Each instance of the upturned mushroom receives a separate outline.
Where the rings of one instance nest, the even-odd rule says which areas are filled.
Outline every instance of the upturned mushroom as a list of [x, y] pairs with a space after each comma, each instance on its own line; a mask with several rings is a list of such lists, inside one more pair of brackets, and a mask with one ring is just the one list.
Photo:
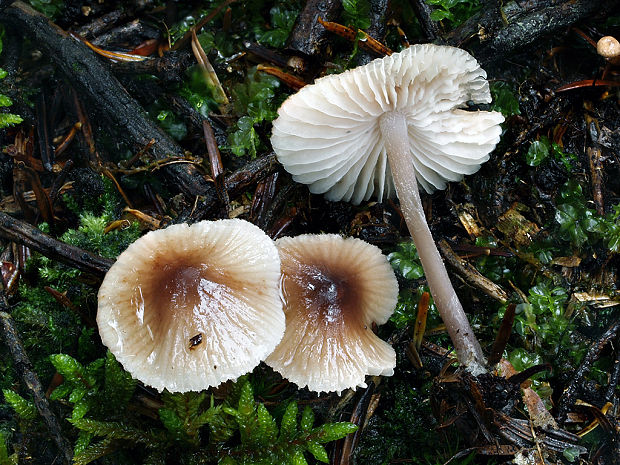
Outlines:
[[406, 223], [418, 250], [431, 292], [461, 362], [473, 372], [483, 371], [486, 361], [452, 285], [426, 222], [418, 188], [418, 181], [428, 192], [445, 188], [447, 182], [460, 180], [464, 175], [476, 172], [499, 141], [503, 116], [495, 111], [467, 111], [467, 102], [490, 103], [491, 97], [485, 72], [471, 55], [458, 48], [428, 44], [412, 46], [403, 51], [340, 74], [323, 77], [290, 97], [283, 103], [273, 124], [272, 144], [279, 160], [295, 181], [307, 184], [312, 193], [325, 193], [327, 199], [351, 201], [356, 204], [375, 195], [380, 201], [397, 193]]
[[280, 238], [276, 242], [282, 265], [281, 291], [286, 317], [286, 329], [283, 339], [266, 361], [269, 366], [300, 387], [307, 387], [313, 391], [338, 392], [358, 386], [365, 386], [365, 375], [392, 375], [395, 365], [395, 353], [391, 346], [376, 336], [372, 330], [372, 323], [383, 324], [389, 319], [397, 303], [398, 285], [391, 266], [378, 248], [359, 239], [342, 237], [330, 234]]
[[180, 224], [148, 233], [130, 246], [122, 253], [106, 275], [99, 291], [97, 321], [102, 341], [131, 375], [156, 389], [181, 392], [206, 389], [249, 372], [271, 353], [284, 334], [285, 319], [279, 294], [280, 264], [278, 253], [272, 240], [257, 227], [244, 220], [202, 221], [192, 225]]

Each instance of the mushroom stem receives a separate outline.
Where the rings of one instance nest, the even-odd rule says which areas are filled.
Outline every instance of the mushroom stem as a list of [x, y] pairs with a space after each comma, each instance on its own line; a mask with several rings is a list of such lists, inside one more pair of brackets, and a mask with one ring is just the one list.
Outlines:
[[383, 135], [392, 176], [404, 218], [419, 255], [432, 296], [457, 353], [458, 360], [474, 374], [485, 372], [486, 361], [479, 343], [469, 323], [466, 315], [450, 281], [445, 267], [427, 224], [422, 205], [416, 179], [416, 173], [410, 153], [409, 139], [405, 115], [397, 111], [388, 111], [380, 119], [380, 129]]

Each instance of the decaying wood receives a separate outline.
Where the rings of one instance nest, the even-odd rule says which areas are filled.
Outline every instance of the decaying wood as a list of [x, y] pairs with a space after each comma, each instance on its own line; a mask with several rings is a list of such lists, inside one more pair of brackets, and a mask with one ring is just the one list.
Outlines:
[[116, 9], [97, 18], [93, 21], [83, 26], [76, 30], [76, 33], [80, 36], [87, 39], [98, 37], [104, 32], [112, 27], [119, 22], [127, 18], [127, 14], [125, 10]]
[[[5, 10], [2, 20], [13, 25], [41, 48], [71, 82], [74, 87], [85, 100], [89, 110], [99, 116], [98, 122], [109, 128], [118, 139], [135, 147], [145, 146], [152, 138], [157, 141], [150, 151], [156, 159], [162, 159], [172, 156], [183, 156], [183, 150], [172, 139], [153, 123], [140, 106], [125, 90], [102, 62], [80, 42], [72, 38], [41, 14], [19, 1]], [[207, 190], [207, 182], [191, 164], [174, 164], [165, 167], [165, 171], [169, 178], [180, 191], [190, 196], [204, 195]]]
[[534, 43], [538, 40], [591, 16], [608, 14], [617, 4], [617, 0], [561, 0], [535, 0], [524, 2], [501, 2], [497, 0], [486, 0], [480, 12], [473, 16], [447, 36], [448, 45], [463, 46], [473, 49], [473, 54], [483, 64], [498, 60]]
[[115, 74], [124, 74], [132, 76], [143, 74], [148, 74], [153, 75], [164, 82], [182, 82], [185, 77], [185, 72], [194, 62], [192, 55], [185, 51], [169, 52], [162, 57], [150, 58], [140, 61], [121, 61], [111, 64]]
[[60, 424], [57, 418], [52, 412], [43, 388], [24, 348], [19, 335], [13, 323], [12, 317], [7, 312], [7, 307], [4, 294], [0, 295], [0, 328], [6, 344], [14, 361], [14, 365], [28, 391], [32, 396], [35, 405], [50, 433], [60, 452], [62, 463], [71, 464], [73, 456], [71, 446], [67, 439], [63, 436]]
[[88, 273], [98, 276], [103, 277], [114, 261], [107, 259], [91, 253], [79, 248], [54, 239], [28, 223], [16, 219], [4, 213], [0, 212], [0, 238], [24, 245], [40, 253], [45, 256], [66, 264]]

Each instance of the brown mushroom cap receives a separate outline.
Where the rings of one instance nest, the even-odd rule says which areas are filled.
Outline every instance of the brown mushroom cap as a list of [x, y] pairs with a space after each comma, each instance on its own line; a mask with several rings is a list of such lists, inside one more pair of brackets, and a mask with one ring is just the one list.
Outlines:
[[365, 385], [365, 375], [392, 375], [395, 364], [395, 353], [391, 346], [376, 336], [371, 329], [372, 323], [383, 324], [388, 320], [397, 303], [398, 287], [393, 271], [386, 258], [377, 247], [355, 238], [343, 238], [337, 235], [325, 234], [282, 238], [276, 241], [282, 264], [281, 290], [286, 316], [286, 332], [281, 342], [265, 362], [283, 376], [301, 387], [307, 386], [310, 390], [332, 392]]
[[146, 234], [127, 248], [108, 272], [100, 288], [97, 320], [102, 341], [134, 377], [157, 389], [181, 392], [203, 389], [237, 377], [251, 370], [273, 350], [283, 335], [285, 319], [279, 294], [280, 264], [278, 253], [272, 241], [257, 227], [243, 220], [205, 221], [191, 225], [180, 224]]

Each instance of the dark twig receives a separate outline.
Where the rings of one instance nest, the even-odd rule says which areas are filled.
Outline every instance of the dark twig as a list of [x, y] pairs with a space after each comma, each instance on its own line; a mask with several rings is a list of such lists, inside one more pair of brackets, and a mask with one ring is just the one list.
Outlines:
[[[290, 221], [294, 218], [294, 214], [291, 216], [282, 216], [282, 212], [284, 211], [287, 204], [294, 195], [294, 192], [299, 189], [299, 184], [295, 183], [291, 183], [277, 190], [275, 195], [270, 202], [260, 213], [257, 225], [266, 231], [282, 234], [284, 228], [289, 227], [283, 224], [276, 228], [276, 224], [279, 220]], [[278, 237], [272, 236], [273, 240]], [[294, 208], [293, 213], [297, 211]]]
[[358, 443], [360, 439], [367, 416], [370, 404], [377, 385], [373, 378], [369, 383], [356, 405], [349, 421], [358, 425], [358, 429], [352, 434], [347, 435], [342, 441], [340, 452], [340, 456], [335, 458], [337, 465], [349, 465], [351, 459], [351, 455]]
[[170, 52], [161, 57], [153, 58], [149, 58], [142, 61], [135, 61], [125, 62], [121, 61], [112, 64], [112, 68], [116, 74], [136, 75], [137, 74], [149, 74], [157, 76], [162, 82], [181, 82], [185, 77], [185, 72], [194, 62], [192, 55], [184, 50], [180, 52]]
[[520, 385], [534, 375], [538, 373], [546, 370], [550, 372], [552, 371], [552, 367], [550, 363], [546, 363], [542, 364], [535, 365], [513, 375], [507, 378], [507, 382], [508, 381], [516, 385]]
[[111, 28], [116, 24], [123, 20], [127, 17], [127, 11], [122, 11], [117, 9], [101, 16], [89, 23], [81, 27], [75, 31], [78, 35], [86, 39], [89, 39], [97, 37], [107, 30]]
[[507, 307], [503, 317], [488, 359], [489, 365], [494, 365], [500, 361], [507, 344], [512, 328], [514, 322], [516, 305], [510, 303]]
[[614, 396], [620, 380], [620, 348], [616, 348], [616, 358], [613, 367], [610, 371], [609, 384], [606, 391], [605, 397], [605, 401], [610, 402]]
[[79, 248], [57, 240], [45, 234], [38, 229], [27, 223], [16, 219], [4, 213], [0, 212], [0, 237], [26, 246], [40, 253], [45, 256], [61, 262], [85, 272], [102, 277], [112, 265], [113, 261], [91, 253]]
[[71, 464], [73, 455], [69, 443], [62, 433], [59, 421], [50, 409], [50, 406], [38, 377], [34, 370], [22, 344], [21, 339], [14, 325], [11, 317], [6, 311], [8, 307], [3, 292], [0, 298], [0, 327], [6, 343], [14, 360], [16, 370], [22, 378], [24, 384], [32, 396], [36, 407], [47, 427], [63, 458], [63, 463]]
[[264, 229], [265, 225], [261, 225], [262, 217], [264, 212], [272, 201], [276, 191], [277, 181], [279, 176], [279, 172], [276, 172], [259, 182], [254, 192], [254, 196], [253, 196], [249, 214], [251, 220], [260, 227]]
[[[254, 185], [259, 181], [273, 173], [277, 168], [276, 158], [274, 153], [255, 159], [244, 166], [226, 177], [226, 190], [230, 198], [232, 198], [246, 191], [250, 186]], [[204, 201], [199, 203], [193, 212], [185, 212], [177, 219], [180, 221], [193, 221], [206, 218], [214, 212], [217, 207], [217, 202], [209, 201]], [[208, 193], [214, 198], [216, 197], [215, 187], [210, 184]]]
[[583, 379], [586, 374], [591, 368], [593, 363], [597, 360], [605, 346], [618, 336], [620, 329], [620, 320], [617, 320], [591, 345], [579, 367], [573, 375], [570, 383], [563, 393], [558, 402], [558, 413], [557, 417], [559, 422], [565, 422], [568, 413], [572, 407], [583, 383]]
[[47, 106], [44, 92], [41, 92], [37, 101], [36, 109], [37, 121], [36, 127], [41, 159], [44, 169], [49, 172], [52, 172], [52, 165], [54, 157], [54, 154], [51, 148], [51, 141], [49, 133], [49, 123], [47, 115]]
[[598, 121], [586, 113], [585, 117], [588, 129], [588, 135], [592, 145], [587, 148], [587, 152], [589, 161], [593, 199], [598, 214], [602, 216], [605, 214], [602, 190], [603, 167], [602, 158], [602, 150], [599, 141], [600, 133], [600, 129]]

